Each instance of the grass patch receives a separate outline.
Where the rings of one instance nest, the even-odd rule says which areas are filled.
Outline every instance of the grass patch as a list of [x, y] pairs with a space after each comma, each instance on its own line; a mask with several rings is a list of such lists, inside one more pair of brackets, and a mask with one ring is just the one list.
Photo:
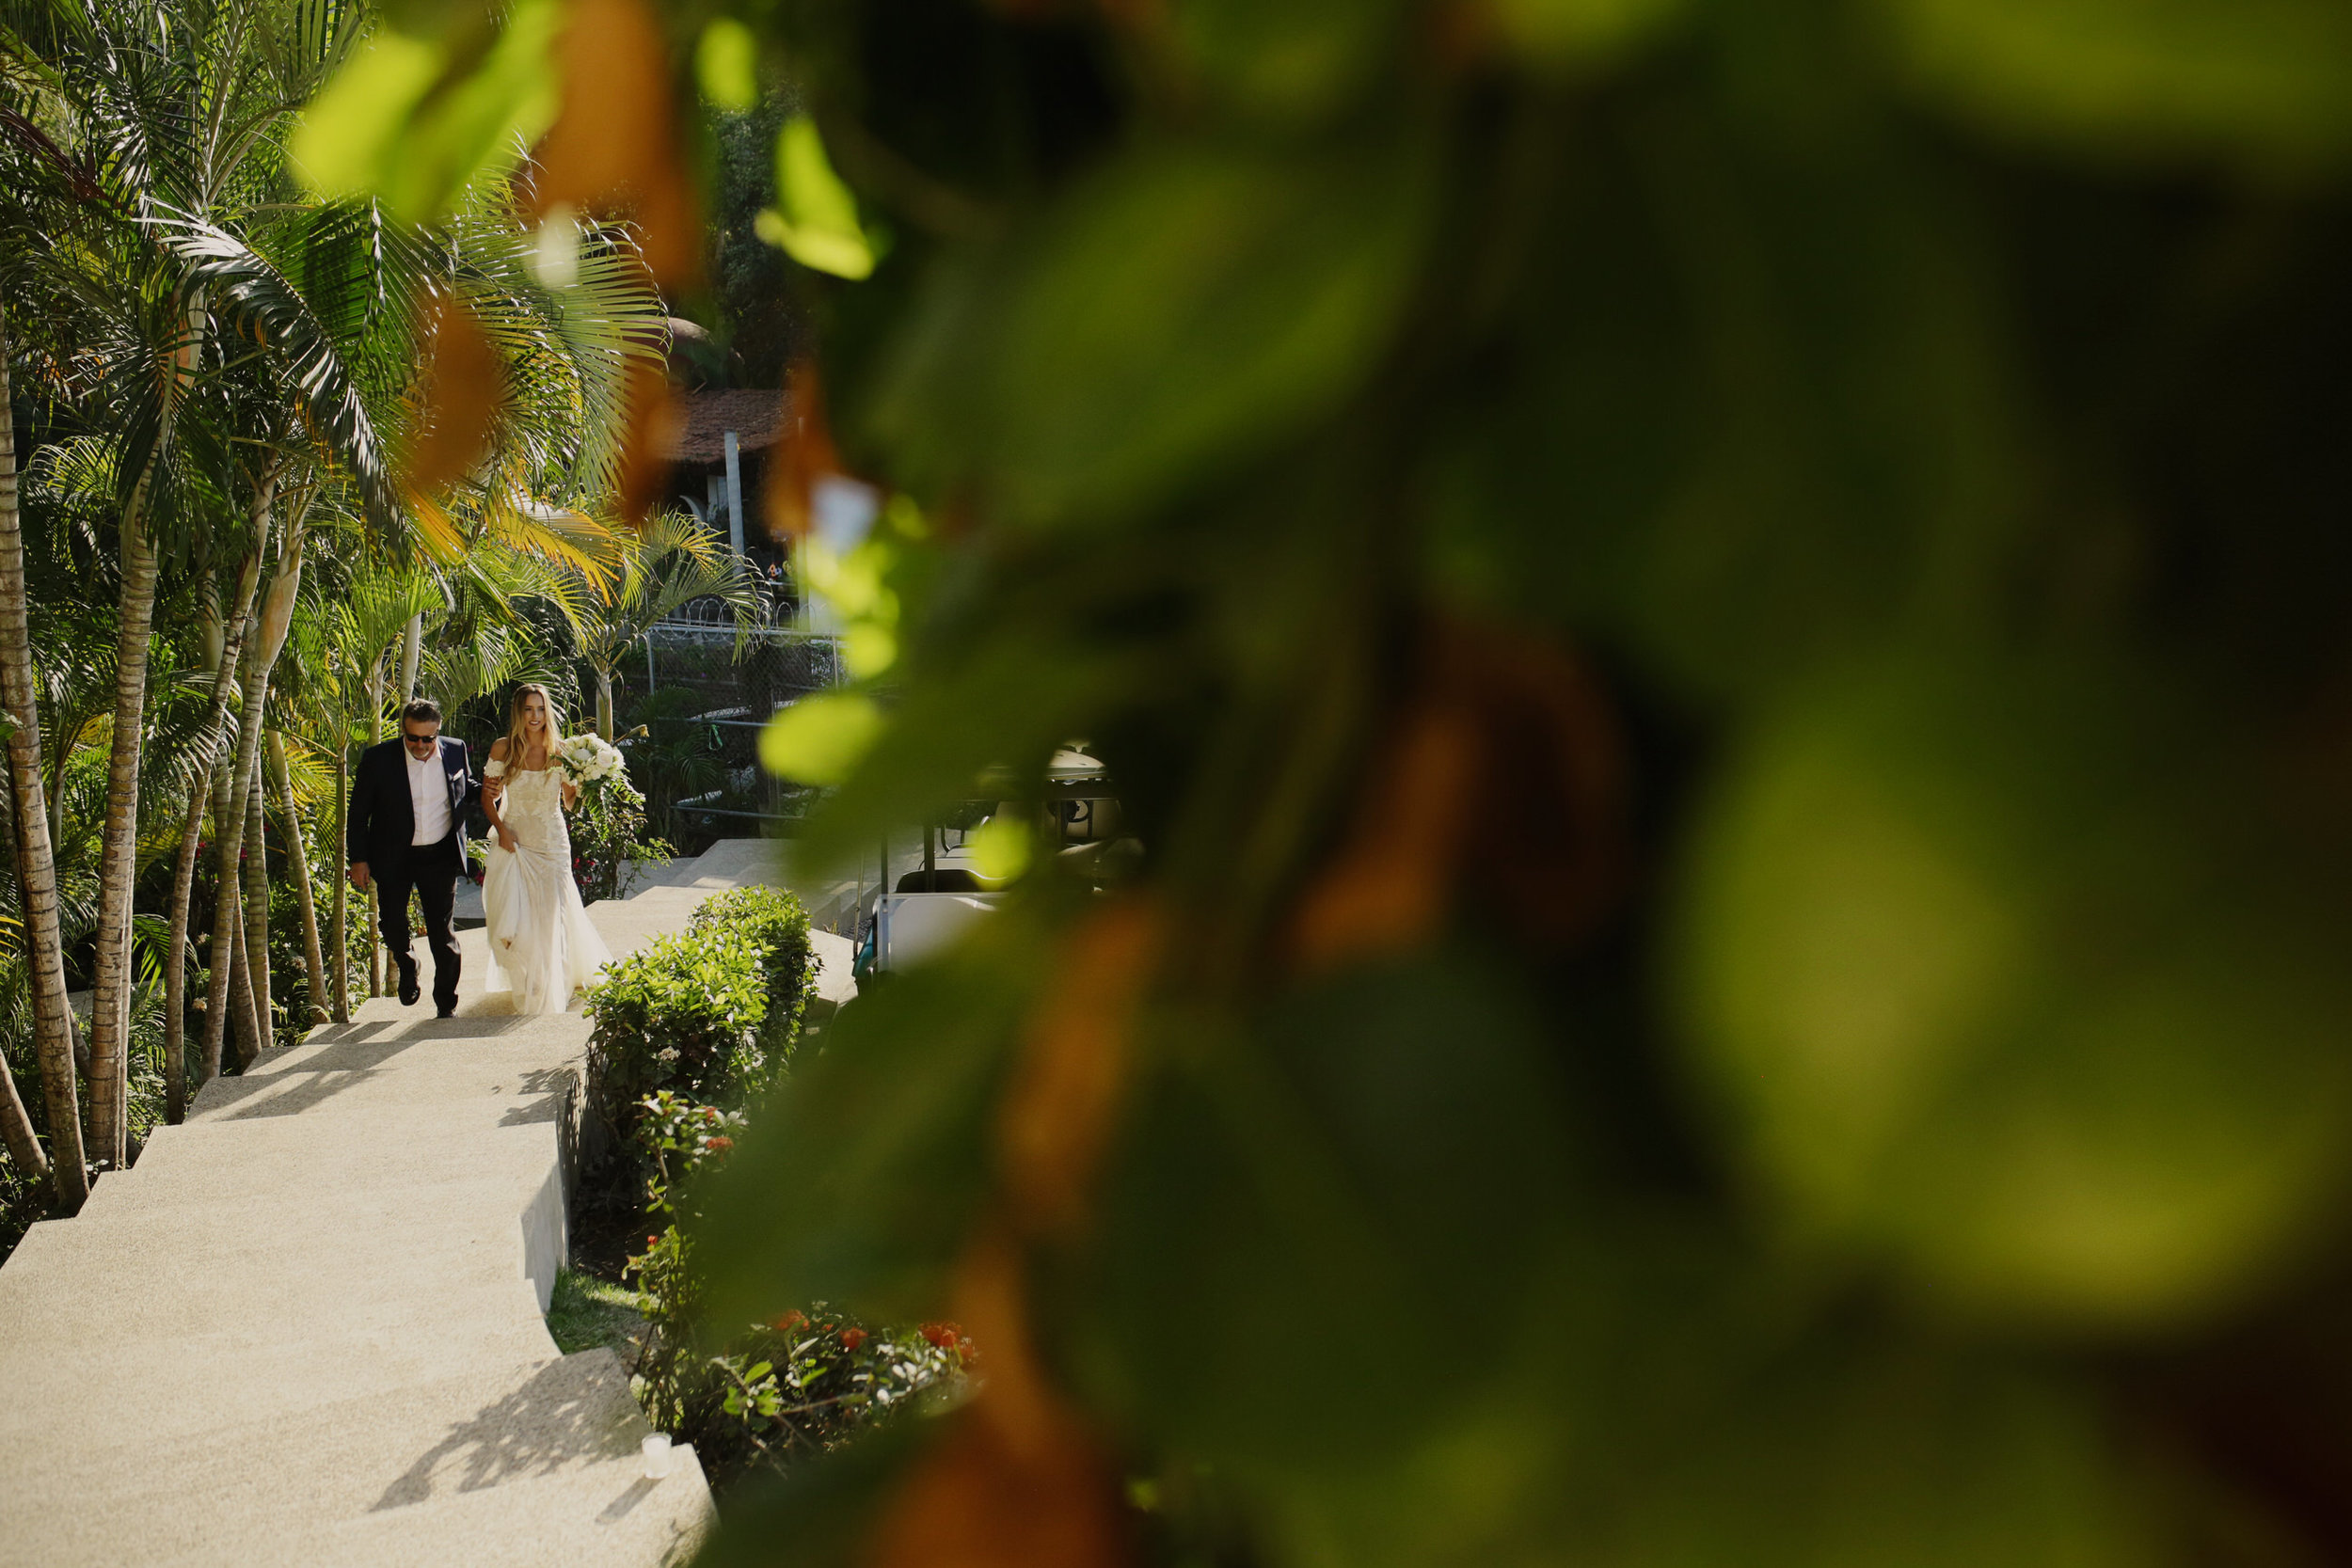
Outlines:
[[547, 1318], [548, 1327], [559, 1349], [566, 1355], [601, 1347], [612, 1348], [627, 1365], [635, 1361], [637, 1343], [644, 1327], [644, 1320], [636, 1308], [636, 1293], [620, 1285], [567, 1270], [559, 1271]]

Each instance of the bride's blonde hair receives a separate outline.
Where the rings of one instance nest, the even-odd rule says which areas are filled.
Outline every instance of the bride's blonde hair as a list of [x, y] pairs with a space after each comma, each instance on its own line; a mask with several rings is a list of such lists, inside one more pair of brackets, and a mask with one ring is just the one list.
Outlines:
[[530, 696], [537, 695], [545, 705], [547, 727], [546, 743], [550, 759], [563, 739], [558, 710], [545, 687], [536, 683], [526, 683], [516, 688], [510, 705], [510, 721], [506, 739], [507, 752], [506, 762], [510, 768], [520, 768], [528, 743], [525, 728], [525, 703]]

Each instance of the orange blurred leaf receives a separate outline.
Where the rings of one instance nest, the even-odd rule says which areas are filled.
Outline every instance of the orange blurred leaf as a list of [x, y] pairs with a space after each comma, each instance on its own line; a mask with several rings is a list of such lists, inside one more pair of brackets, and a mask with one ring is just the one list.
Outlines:
[[772, 461], [765, 485], [764, 504], [771, 537], [785, 544], [805, 538], [811, 525], [815, 486], [821, 479], [843, 472], [829, 429], [821, 372], [813, 358], [797, 360], [788, 371], [784, 438]]
[[1051, 1388], [1035, 1355], [1026, 1320], [1025, 1281], [1017, 1250], [999, 1234], [982, 1234], [958, 1271], [954, 1295], [959, 1317], [986, 1355], [987, 1376], [980, 1391], [912, 1474], [879, 1528], [872, 1558], [875, 1568], [1116, 1568], [1132, 1558], [1112, 1469], [1087, 1428]]
[[1447, 910], [1474, 790], [1480, 750], [1471, 716], [1450, 703], [1418, 706], [1405, 715], [1359, 811], [1357, 827], [1336, 859], [1305, 895], [1297, 912], [1293, 939], [1295, 962], [1307, 973], [1321, 973], [1352, 961], [1409, 950], [1429, 941]]
[[1431, 626], [1421, 664], [1427, 677], [1401, 705], [1349, 836], [1300, 899], [1292, 932], [1293, 959], [1309, 974], [1408, 951], [1433, 941], [1465, 884], [1522, 937], [1546, 946], [1569, 942], [1589, 931], [1620, 891], [1625, 857], [1621, 749], [1601, 696], [1578, 661], [1549, 640], [1494, 628], [1443, 622]]
[[991, 1397], [985, 1393], [917, 1465], [879, 1529], [871, 1558], [874, 1568], [1115, 1568], [1131, 1558], [1110, 1471], [1093, 1446], [1073, 1432], [1039, 1451], [1018, 1452], [977, 1408]]
[[636, 225], [639, 247], [657, 281], [666, 287], [690, 284], [700, 276], [704, 238], [697, 200], [681, 158], [675, 121], [669, 44], [653, 12], [639, 0], [573, 0], [569, 21], [554, 48], [563, 91], [556, 121], [534, 153], [537, 166], [525, 206], [534, 221], [561, 205], [599, 215], [628, 215]]
[[1160, 950], [1163, 925], [1153, 908], [1131, 901], [1095, 914], [1073, 933], [1056, 974], [1056, 984], [1026, 1032], [1024, 1053], [1000, 1109], [999, 1138], [1005, 1193], [1016, 1219], [1039, 1230], [1068, 1230], [1082, 1219], [1088, 1196], [1110, 1136], [1127, 1074], [1130, 1031]]
[[421, 385], [422, 403], [417, 434], [412, 438], [404, 467], [405, 486], [416, 495], [432, 498], [470, 473], [487, 450], [492, 424], [504, 395], [504, 379], [499, 356], [470, 309], [461, 300], [444, 293], [436, 296], [428, 310], [423, 338], [424, 374]]
[[662, 366], [639, 358], [629, 363], [624, 392], [628, 424], [622, 446], [620, 512], [628, 524], [641, 523], [660, 498], [682, 427], [682, 418]]

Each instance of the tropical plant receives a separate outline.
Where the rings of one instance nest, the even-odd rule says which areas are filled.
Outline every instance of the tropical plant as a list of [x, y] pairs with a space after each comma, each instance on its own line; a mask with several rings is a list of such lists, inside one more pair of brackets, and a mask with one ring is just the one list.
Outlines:
[[593, 669], [596, 684], [596, 720], [598, 733], [612, 739], [616, 730], [612, 690], [613, 672], [643, 644], [656, 624], [698, 600], [716, 599], [733, 618], [738, 631], [736, 649], [739, 657], [759, 608], [758, 593], [742, 560], [728, 553], [689, 515], [666, 512], [644, 522], [610, 581], [583, 585], [594, 590], [580, 594], [576, 610], [578, 653]]
[[[716, 1324], [822, 1297], [887, 1323], [954, 1307], [988, 1356], [988, 1386], [950, 1418], [733, 1509], [711, 1561], [1129, 1563], [1149, 1543], [1180, 1560], [1284, 1564], [2325, 1561], [2352, 1552], [2330, 1492], [2348, 1406], [2335, 1366], [2352, 1155], [2341, 673], [2352, 665], [2352, 578], [2340, 538], [2352, 48], [2331, 2], [1229, 0], [909, 7], [857, 0], [684, 11], [612, 0], [546, 61], [564, 103], [546, 144], [548, 201], [638, 200], [647, 235], [676, 240], [683, 134], [596, 139], [593, 125], [660, 123], [690, 52], [714, 102], [748, 103], [752, 55], [799, 75], [761, 231], [795, 259], [814, 339], [768, 510], [803, 529], [839, 468], [888, 488], [896, 657], [771, 733], [775, 764], [833, 790], [797, 845], [803, 869], [845, 861], [975, 790], [1041, 798], [1053, 749], [1089, 736], [1148, 850], [1133, 887], [1100, 897], [1041, 865], [963, 949], [859, 999], [744, 1134], [693, 1243]], [[1400, 1368], [1402, 1336], [1431, 1323], [1488, 1352], [1431, 1376]], [[400, 166], [413, 97], [365, 145]]]

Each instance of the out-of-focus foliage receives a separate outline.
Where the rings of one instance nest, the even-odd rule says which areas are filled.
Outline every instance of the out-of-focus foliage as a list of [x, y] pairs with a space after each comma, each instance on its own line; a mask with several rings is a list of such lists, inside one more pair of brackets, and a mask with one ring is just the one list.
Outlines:
[[[841, 862], [976, 797], [1041, 800], [1047, 759], [1076, 736], [1110, 764], [1143, 869], [1109, 896], [1045, 864], [960, 949], [859, 999], [748, 1129], [696, 1243], [719, 1323], [819, 1298], [888, 1323], [953, 1315], [982, 1348], [987, 1386], [946, 1421], [903, 1424], [736, 1505], [710, 1561], [863, 1563], [2298, 1564], [2350, 1557], [2345, 1200], [2352, 1165], [2347, 822], [2352, 386], [2352, 15], [2330, 0], [787, 0], [733, 9], [794, 91], [865, 235], [891, 235], [866, 279], [799, 276], [817, 342], [769, 502], [796, 528], [836, 469], [907, 494], [935, 527], [892, 542], [892, 658], [766, 737], [771, 767], [835, 786], [801, 847]], [[713, 7], [670, 16], [676, 103]]]

